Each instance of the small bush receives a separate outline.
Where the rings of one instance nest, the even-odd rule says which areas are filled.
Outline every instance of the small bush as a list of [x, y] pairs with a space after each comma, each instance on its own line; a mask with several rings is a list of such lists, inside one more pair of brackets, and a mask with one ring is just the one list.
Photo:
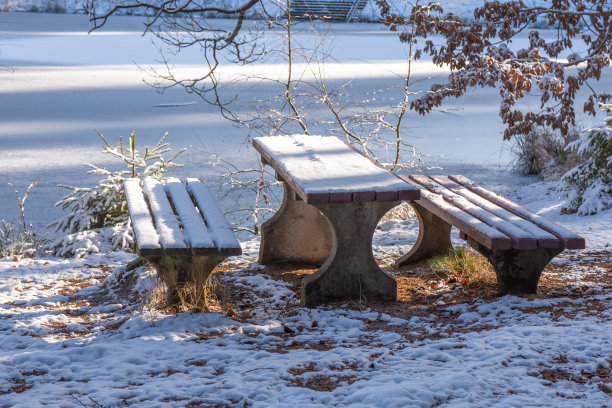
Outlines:
[[566, 171], [575, 166], [582, 160], [581, 156], [578, 152], [567, 150], [567, 146], [571, 143], [579, 139], [580, 133], [577, 129], [573, 129], [565, 136], [561, 136], [558, 132], [554, 132], [548, 128], [542, 127], [536, 127], [529, 134], [516, 137], [513, 152], [516, 158], [514, 164], [514, 168], [527, 175], [536, 175], [541, 177], [545, 180], [558, 180]]
[[47, 241], [44, 235], [39, 234], [30, 227], [24, 230], [17, 224], [0, 219], [0, 257], [12, 256], [25, 257], [33, 257], [43, 252], [45, 246]]
[[26, 192], [22, 197], [12, 184], [8, 183], [14, 192], [16, 197], [17, 204], [20, 210], [21, 216], [21, 223], [20, 225], [0, 219], [0, 257], [11, 256], [23, 256], [32, 257], [43, 251], [47, 241], [45, 237], [34, 230], [30, 222], [29, 226], [26, 222], [25, 209], [25, 204], [31, 190], [38, 182], [38, 180], [29, 186]]
[[[568, 203], [567, 211], [587, 215], [594, 214], [612, 208], [612, 116], [608, 116], [604, 120], [603, 125], [595, 128], [585, 129], [582, 137], [569, 145], [567, 149], [585, 157], [584, 162], [569, 170], [563, 177], [559, 190], [567, 199]], [[612, 114], [612, 104], [602, 104], [603, 111]]]
[[144, 154], [136, 147], [135, 132], [130, 135], [129, 146], [124, 146], [121, 136], [115, 148], [109, 144], [102, 134], [97, 132], [104, 144], [103, 153], [112, 155], [125, 163], [129, 169], [114, 172], [89, 164], [89, 174], [103, 176], [97, 185], [91, 188], [59, 185], [72, 191], [55, 204], [69, 211], [68, 215], [50, 224], [56, 231], [63, 231], [69, 234], [55, 240], [51, 245], [52, 251], [59, 256], [84, 256], [89, 253], [93, 253], [121, 248], [130, 248], [134, 241], [127, 209], [127, 204], [123, 189], [123, 179], [131, 177], [153, 177], [161, 180], [169, 168], [182, 166], [173, 162], [185, 149], [168, 158], [163, 155], [171, 151], [165, 141], [167, 132], [153, 148], [145, 147]]

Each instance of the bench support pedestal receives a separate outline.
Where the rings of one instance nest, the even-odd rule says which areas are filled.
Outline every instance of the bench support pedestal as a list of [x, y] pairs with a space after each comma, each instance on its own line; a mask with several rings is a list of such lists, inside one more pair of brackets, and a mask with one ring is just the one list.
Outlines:
[[409, 203], [414, 209], [418, 218], [419, 224], [419, 234], [416, 242], [410, 251], [401, 257], [394, 263], [394, 267], [398, 268], [403, 265], [420, 261], [448, 251], [452, 248], [450, 237], [451, 229], [451, 225], [439, 217], [415, 202]]
[[147, 261], [155, 268], [158, 274], [166, 284], [168, 292], [166, 306], [173, 306], [180, 302], [179, 290], [187, 283], [191, 283], [195, 284], [198, 291], [204, 286], [212, 270], [226, 258], [225, 256], [211, 255], [207, 256], [158, 256], [146, 257]]
[[321, 264], [328, 258], [332, 245], [332, 232], [327, 221], [316, 208], [298, 199], [293, 190], [284, 182], [284, 196], [282, 204], [276, 214], [261, 225], [261, 242], [258, 263], [265, 264], [279, 262], [290, 262], [310, 264]]
[[506, 249], [508, 250], [492, 250], [470, 239], [467, 239], [470, 245], [489, 260], [496, 272], [498, 285], [498, 291], [500, 295], [511, 294], [533, 294], [537, 292], [538, 282], [542, 272], [547, 264], [556, 256], [562, 252], [564, 248], [552, 249], [541, 248], [526, 250]]
[[397, 284], [394, 278], [383, 271], [377, 265], [372, 253], [372, 242], [373, 234], [378, 222], [387, 211], [399, 204], [398, 200], [390, 202], [362, 202], [314, 204], [321, 212], [329, 222], [333, 231], [333, 244], [328, 258], [315, 274], [305, 277], [302, 281], [302, 305], [312, 307], [330, 300], [355, 299], [395, 301], [397, 294]]

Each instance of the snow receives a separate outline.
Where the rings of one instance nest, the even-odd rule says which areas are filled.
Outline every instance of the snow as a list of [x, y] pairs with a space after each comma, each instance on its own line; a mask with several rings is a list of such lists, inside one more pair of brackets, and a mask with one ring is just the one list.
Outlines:
[[[250, 305], [250, 317], [240, 322], [220, 313], [166, 314], [148, 307], [143, 299], [157, 284], [154, 272], [143, 266], [128, 274], [124, 267], [137, 255], [103, 250], [84, 259], [45, 258], [27, 259], [0, 258], [0, 406], [26, 407], [43, 406], [188, 406], [306, 407], [527, 406], [585, 407], [610, 405], [609, 369], [612, 352], [612, 300], [609, 283], [593, 280], [608, 273], [612, 243], [612, 209], [590, 217], [560, 213], [565, 201], [558, 197], [555, 183], [536, 183], [508, 171], [509, 149], [502, 144], [494, 93], [475, 92], [426, 118], [410, 118], [410, 138], [433, 164], [445, 166], [445, 174], [460, 173], [499, 192], [503, 186], [520, 205], [586, 238], [588, 252], [566, 251], [552, 263], [569, 269], [559, 276], [558, 296], [479, 298], [448, 305], [446, 297], [395, 317], [365, 306], [335, 304], [314, 309], [299, 308], [299, 298], [286, 282], [273, 278], [266, 267], [257, 264], [258, 240], [242, 240], [243, 256], [230, 258], [218, 276], [242, 295], [233, 307]], [[158, 94], [141, 82], [145, 75], [131, 64], [154, 64], [153, 45], [141, 37], [137, 20], [126, 17], [105, 35], [86, 36], [88, 25], [84, 16], [0, 14], [0, 106], [0, 145], [4, 151], [0, 165], [0, 218], [19, 219], [7, 180], [20, 187], [42, 177], [26, 203], [26, 217], [43, 226], [53, 219], [53, 203], [59, 198], [58, 183], [88, 183], [82, 162], [113, 165], [101, 155], [94, 127], [108, 136], [137, 130], [138, 143], [156, 142], [163, 130], [169, 130], [173, 144], [202, 144], [231, 161], [258, 159], [244, 144], [245, 133], [221, 122], [218, 113], [179, 90]], [[369, 84], [380, 90], [401, 66], [402, 51], [394, 36], [371, 25], [334, 25], [338, 30], [338, 62], [328, 73], [338, 80], [351, 79], [343, 64], [365, 73], [353, 86], [369, 98]], [[374, 238], [375, 257], [389, 263], [416, 242], [419, 224], [411, 218], [381, 222]], [[205, 178], [209, 169], [201, 157], [193, 153], [179, 176]], [[200, 60], [187, 56], [176, 68], [190, 70]], [[363, 60], [363, 48], [372, 49], [373, 60]], [[422, 78], [439, 74], [423, 66]], [[598, 86], [610, 90], [609, 74]], [[170, 112], [153, 105], [175, 105]], [[332, 385], [324, 392], [317, 384]], [[272, 63], [266, 69], [280, 69]]]
[[182, 182], [176, 178], [168, 178], [165, 188], [171, 198], [178, 215], [180, 223], [183, 228], [182, 232], [185, 239], [186, 243], [192, 247], [203, 248], [212, 248], [214, 245], [210, 235], [200, 215], [196, 210], [193, 202]]
[[[465, 198], [470, 202], [484, 209], [502, 219], [511, 222], [537, 239], [540, 240], [551, 239], [555, 241], [556, 237], [546, 231], [541, 229], [532, 223], [489, 201], [471, 191], [466, 189], [459, 185], [442, 176], [432, 176], [433, 179], [446, 186], [452, 191]], [[450, 184], [444, 184], [450, 182]]]
[[[526, 209], [516, 205], [509, 200], [493, 192], [489, 191], [481, 186], [476, 185], [470, 180], [462, 176], [452, 176], [457, 180], [476, 191], [484, 197], [493, 202], [496, 202], [510, 207], [525, 219], [532, 220], [547, 230], [564, 238], [564, 240], [572, 238], [575, 239], [580, 238], [580, 235], [561, 226], [552, 222], [548, 219], [532, 212]], [[545, 195], [550, 196], [550, 191]], [[550, 197], [544, 197], [544, 199], [549, 199]]]
[[126, 199], [130, 213], [133, 228], [136, 236], [136, 240], [140, 248], [160, 248], [159, 237], [153, 225], [153, 221], [151, 217], [141, 188], [139, 179], [126, 179], [124, 182], [124, 187]]
[[262, 147], [272, 158], [274, 166], [280, 166], [306, 194], [354, 192], [367, 192], [372, 191], [379, 192], [409, 190], [410, 186], [385, 169], [377, 166], [364, 156], [353, 151], [340, 139], [332, 137], [300, 135], [276, 136], [254, 138], [254, 143]]
[[186, 248], [186, 244], [183, 237], [177, 217], [174, 212], [168, 199], [163, 185], [158, 181], [152, 178], [145, 178], [142, 183], [143, 190], [147, 197], [152, 214], [155, 220], [155, 227], [159, 236], [159, 241], [163, 248]]
[[194, 198], [208, 227], [208, 230], [217, 248], [240, 248], [240, 245], [225, 217], [218, 207], [216, 202], [204, 184], [198, 179], [189, 178], [187, 181], [187, 188]]
[[[257, 240], [243, 242], [245, 254], [232, 260], [222, 278], [243, 294], [253, 316], [241, 322], [219, 313], [163, 314], [136, 300], [154, 286], [154, 276], [147, 266], [128, 273], [124, 266], [136, 256], [122, 253], [92, 255], [86, 260], [54, 258], [12, 260], [0, 259], [0, 404], [18, 408], [45, 405], [75, 407], [89, 404], [182, 407], [186, 405], [272, 407], [292, 405], [312, 407], [335, 406], [365, 407], [448, 406], [603, 406], [610, 401], [600, 376], [609, 374], [612, 339], [609, 334], [612, 329], [612, 294], [581, 282], [582, 277], [598, 272], [596, 267], [571, 269], [577, 280], [569, 284], [588, 289], [583, 296], [531, 298], [508, 296], [423, 309], [396, 317], [367, 308], [362, 309], [341, 305], [300, 309], [297, 296], [284, 281], [273, 279], [260, 268], [251, 269], [258, 245]], [[376, 256], [394, 248], [394, 228], [375, 236]], [[546, 195], [548, 184], [520, 191], [522, 201]], [[573, 214], [563, 219], [564, 225], [584, 219]], [[328, 390], [318, 390], [316, 384], [332, 384]], [[600, 227], [609, 235], [610, 220]], [[602, 313], [589, 313], [600, 302]], [[559, 264], [569, 263], [569, 257], [561, 257]], [[565, 374], [557, 378], [547, 376], [553, 372]], [[546, 210], [530, 205], [534, 212]], [[605, 243], [592, 240], [597, 248]]]

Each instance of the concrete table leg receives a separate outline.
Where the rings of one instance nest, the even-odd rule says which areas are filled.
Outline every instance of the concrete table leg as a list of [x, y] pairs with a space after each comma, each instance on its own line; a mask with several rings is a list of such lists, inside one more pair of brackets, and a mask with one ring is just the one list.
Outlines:
[[180, 303], [179, 290], [185, 283], [193, 283], [199, 286], [205, 285], [208, 278], [213, 269], [225, 259], [225, 256], [209, 255], [211, 256], [170, 256], [146, 257], [147, 261], [155, 268], [158, 274], [166, 284], [168, 290], [167, 294], [166, 305], [171, 306]]
[[399, 204], [398, 200], [393, 202], [354, 202], [344, 203], [314, 204], [328, 220], [332, 227], [333, 233], [333, 244], [328, 258], [318, 271], [302, 280], [302, 305], [312, 307], [330, 300], [352, 299], [381, 300], [395, 301], [397, 294], [397, 284], [394, 278], [380, 269], [374, 259], [372, 252], [372, 240], [374, 231], [380, 219], [389, 210]]
[[452, 248], [450, 237], [451, 229], [451, 225], [439, 217], [415, 202], [410, 204], [414, 209], [417, 215], [419, 222], [419, 233], [418, 238], [414, 246], [408, 253], [396, 260], [394, 266], [397, 268], [405, 264], [416, 262], [446, 252]]
[[512, 294], [533, 294], [537, 292], [538, 281], [545, 266], [556, 256], [562, 252], [565, 248], [553, 249], [540, 248], [528, 250], [518, 250], [514, 249], [502, 250], [493, 250], [485, 247], [477, 242], [470, 239], [468, 241], [471, 246], [488, 259], [494, 268], [497, 276], [498, 288], [499, 295]]
[[332, 244], [332, 232], [328, 222], [315, 207], [297, 199], [296, 195], [285, 182], [284, 184], [284, 196], [282, 204], [276, 214], [261, 226], [261, 242], [258, 263], [265, 264], [279, 262], [293, 262], [320, 265], [328, 258]]

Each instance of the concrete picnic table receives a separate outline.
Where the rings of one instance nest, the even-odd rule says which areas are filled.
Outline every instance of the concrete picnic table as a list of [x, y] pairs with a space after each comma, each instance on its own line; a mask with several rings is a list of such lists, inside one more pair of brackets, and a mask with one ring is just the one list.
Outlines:
[[380, 269], [373, 258], [372, 241], [374, 231], [379, 221], [386, 212], [404, 200], [411, 201], [419, 199], [420, 190], [402, 180], [373, 160], [363, 155], [338, 137], [295, 135], [291, 136], [274, 136], [254, 138], [253, 145], [260, 154], [264, 163], [274, 168], [278, 177], [284, 184], [284, 199], [277, 213], [262, 225], [262, 230], [259, 263], [287, 262], [323, 264], [315, 273], [302, 279], [302, 303], [306, 306], [314, 306], [327, 301], [344, 299], [395, 300], [397, 295], [397, 285], [395, 279]]

